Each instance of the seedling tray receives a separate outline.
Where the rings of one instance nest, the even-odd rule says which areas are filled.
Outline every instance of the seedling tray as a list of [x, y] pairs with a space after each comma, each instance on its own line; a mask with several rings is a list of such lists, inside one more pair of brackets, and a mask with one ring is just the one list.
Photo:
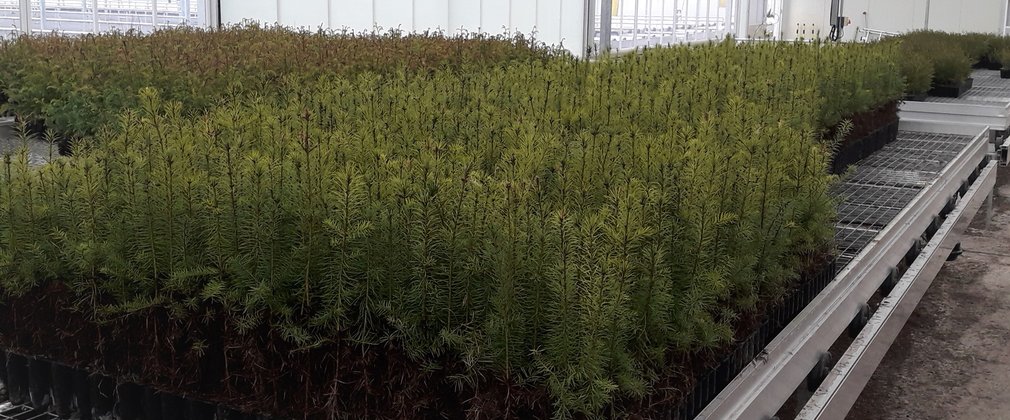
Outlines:
[[6, 401], [0, 404], [0, 420], [44, 420], [64, 418], [80, 418], [112, 416], [125, 419], [144, 418], [162, 418], [169, 419], [184, 418], [198, 420], [227, 419], [241, 420], [258, 419], [256, 415], [248, 415], [226, 408], [161, 392], [145, 386], [122, 381], [41, 359], [27, 357], [13, 353], [0, 352], [0, 363], [6, 388]]
[[938, 85], [933, 87], [929, 92], [929, 96], [946, 97], [950, 97], [957, 98], [961, 96], [973, 86], [973, 78], [969, 77], [959, 85]]
[[883, 125], [862, 138], [843, 144], [836, 153], [833, 160], [831, 169], [833, 174], [843, 174], [849, 166], [869, 156], [895, 140], [897, 136], [899, 122], [896, 120]]

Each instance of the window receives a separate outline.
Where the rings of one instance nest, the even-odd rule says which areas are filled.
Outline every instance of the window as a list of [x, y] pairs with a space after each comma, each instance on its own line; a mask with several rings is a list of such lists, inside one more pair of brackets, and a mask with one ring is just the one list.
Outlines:
[[733, 12], [741, 0], [596, 0], [593, 37], [597, 49], [609, 48], [614, 51], [624, 51], [642, 47], [665, 44], [702, 42], [721, 39], [727, 35], [734, 33]]
[[[8, 32], [29, 31], [36, 33], [55, 31], [72, 34], [134, 29], [143, 31], [187, 25], [192, 26], [203, 26], [205, 22], [203, 18], [206, 0], [0, 0], [0, 27]], [[26, 3], [31, 11], [23, 16], [21, 9]]]

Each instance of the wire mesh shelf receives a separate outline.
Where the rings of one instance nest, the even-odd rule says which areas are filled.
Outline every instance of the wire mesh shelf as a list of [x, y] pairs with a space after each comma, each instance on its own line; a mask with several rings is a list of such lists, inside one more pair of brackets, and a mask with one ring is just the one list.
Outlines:
[[23, 405], [15, 405], [8, 402], [0, 403], [0, 420], [55, 420], [59, 418], [55, 415], [42, 410], [36, 409]]
[[856, 169], [831, 189], [838, 202], [836, 231], [834, 236], [840, 269], [845, 266], [869, 244], [919, 193], [923, 188], [936, 180], [943, 169], [972, 140], [971, 136], [903, 131], [899, 131], [897, 140], [857, 164]]

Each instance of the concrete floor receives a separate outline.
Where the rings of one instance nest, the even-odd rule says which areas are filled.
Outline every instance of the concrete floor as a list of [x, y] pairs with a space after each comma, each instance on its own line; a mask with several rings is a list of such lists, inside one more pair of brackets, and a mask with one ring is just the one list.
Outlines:
[[848, 419], [1010, 419], [1010, 184], [1010, 170], [1004, 170], [998, 176], [994, 215], [989, 230], [985, 229], [985, 208], [981, 209], [961, 241], [966, 252], [957, 260], [946, 264], [907, 323], [849, 414]]
[[0, 124], [0, 157], [8, 153], [16, 153], [20, 147], [24, 146], [28, 148], [29, 159], [32, 164], [39, 165], [46, 163], [49, 159], [51, 151], [54, 157], [58, 152], [54, 144], [51, 148], [49, 144], [34, 138], [24, 141], [17, 135], [11, 124]]

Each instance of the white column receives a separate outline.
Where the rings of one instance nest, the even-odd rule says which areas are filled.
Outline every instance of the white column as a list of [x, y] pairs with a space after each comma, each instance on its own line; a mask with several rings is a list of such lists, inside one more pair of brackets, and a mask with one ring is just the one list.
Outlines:
[[99, 21], [98, 4], [98, 0], [94, 0], [93, 3], [92, 17], [93, 21], [92, 22], [93, 32], [98, 34], [99, 30]]
[[19, 0], [19, 14], [20, 32], [26, 34], [31, 32], [31, 7], [30, 0]]
[[599, 43], [600, 52], [606, 53], [611, 49], [612, 23], [612, 12], [613, 0], [600, 0], [600, 7], [601, 18], [600, 25], [600, 45]]
[[632, 35], [632, 49], [637, 48], [638, 44], [639, 24], [639, 16], [640, 12], [639, 5], [640, 7], [639, 0], [634, 0], [634, 8], [635, 8], [633, 20], [634, 29]]
[[711, 11], [712, 0], [706, 0], [706, 21], [705, 19], [706, 25], [706, 39], [712, 40], [712, 33], [713, 17]]
[[200, 25], [206, 28], [212, 28], [217, 29], [220, 18], [219, 2], [216, 0], [197, 0], [197, 8], [199, 16], [198, 19]]
[[44, 33], [47, 29], [47, 23], [46, 14], [47, 16], [46, 0], [40, 0], [40, 30]]
[[748, 37], [748, 31], [750, 12], [750, 0], [733, 0], [737, 2], [737, 15], [735, 24], [736, 26], [736, 37], [742, 39]]

